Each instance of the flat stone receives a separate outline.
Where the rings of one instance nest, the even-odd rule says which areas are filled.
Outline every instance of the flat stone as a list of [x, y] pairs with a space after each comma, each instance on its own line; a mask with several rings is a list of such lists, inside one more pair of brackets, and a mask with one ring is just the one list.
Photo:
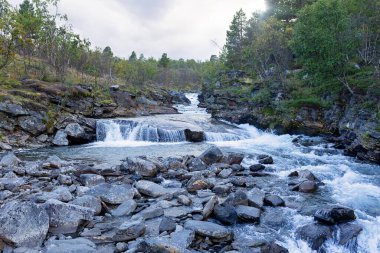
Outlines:
[[82, 238], [74, 238], [76, 239], [60, 240], [49, 240], [47, 245], [44, 250], [45, 253], [98, 253], [97, 248], [95, 244], [89, 240]]
[[89, 186], [89, 187], [97, 185], [104, 183], [105, 183], [105, 178], [103, 176], [94, 174], [81, 174], [80, 177], [80, 179], [83, 185], [85, 186]]
[[233, 236], [232, 232], [226, 228], [220, 225], [214, 223], [203, 221], [187, 220], [184, 226], [186, 229], [194, 231], [197, 235], [218, 239], [222, 239], [227, 242], [232, 240]]
[[247, 193], [248, 203], [250, 206], [255, 207], [260, 209], [263, 207], [264, 203], [265, 194], [262, 190], [255, 188], [254, 188]]
[[228, 168], [230, 169], [223, 169], [218, 175], [218, 177], [223, 178], [224, 178], [224, 179], [229, 177], [230, 175], [231, 177], [232, 171], [233, 173], [232, 169]]
[[162, 186], [150, 181], [142, 180], [141, 180], [137, 182], [135, 186], [138, 191], [142, 194], [155, 198], [159, 197], [169, 192], [163, 187]]
[[13, 243], [16, 247], [39, 247], [45, 239], [49, 228], [49, 217], [47, 212], [42, 208], [31, 202], [26, 202], [20, 203], [13, 201], [4, 205], [0, 210], [0, 239]]
[[236, 207], [236, 211], [237, 215], [241, 220], [251, 222], [257, 223], [261, 220], [260, 219], [261, 210], [257, 208], [253, 207], [252, 207], [240, 205]]
[[100, 199], [97, 197], [96, 197], [89, 195], [85, 195], [83, 196], [77, 197], [77, 198], [70, 202], [70, 204], [76, 205], [92, 209], [96, 215], [100, 214], [102, 210], [102, 207]]
[[159, 228], [159, 232], [162, 233], [162, 232], [167, 231], [169, 233], [174, 232], [176, 228], [176, 224], [174, 220], [171, 218], [167, 217], [163, 217], [160, 223]]
[[137, 206], [137, 203], [132, 199], [131, 199], [124, 202], [115, 209], [111, 211], [111, 213], [112, 215], [117, 217], [130, 215], [133, 211], [134, 212]]
[[138, 220], [132, 221], [127, 221], [121, 224], [118, 228], [111, 232], [108, 236], [112, 241], [119, 242], [124, 242], [133, 240], [141, 236], [145, 233], [146, 228], [144, 223], [142, 219]]
[[276, 195], [267, 195], [269, 196], [265, 196], [264, 201], [264, 202], [266, 205], [275, 207], [280, 206], [285, 206], [285, 203], [283, 199]]

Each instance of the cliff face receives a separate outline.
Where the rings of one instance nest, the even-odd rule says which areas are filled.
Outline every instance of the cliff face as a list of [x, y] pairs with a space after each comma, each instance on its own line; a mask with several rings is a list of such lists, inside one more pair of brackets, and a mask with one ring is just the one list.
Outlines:
[[[280, 101], [284, 95], [281, 89], [267, 94], [273, 102], [271, 107], [264, 103], [248, 99], [254, 94], [260, 93], [263, 88], [258, 88], [244, 92], [232, 92], [221, 85], [217, 83], [216, 88], [203, 91], [200, 96], [201, 106], [206, 107], [214, 118], [223, 119], [238, 124], [248, 123], [260, 128], [274, 130], [280, 134], [302, 134], [314, 136], [321, 135], [328, 137], [331, 141], [335, 142], [337, 148], [345, 149], [345, 154], [376, 163], [380, 163], [380, 117], [379, 112], [371, 107], [367, 106], [369, 100], [378, 104], [380, 100], [376, 95], [369, 94], [364, 97], [349, 96], [345, 97], [340, 97], [339, 101], [331, 101], [332, 106], [326, 108], [310, 105], [301, 106], [289, 113], [279, 111], [272, 112], [278, 108], [273, 108], [277, 101]], [[244, 90], [244, 83], [239, 84], [236, 79], [233, 83], [239, 90]]]
[[74, 85], [70, 87], [57, 83], [47, 83], [35, 80], [24, 80], [20, 85], [2, 90], [0, 94], [0, 149], [9, 149], [13, 147], [39, 147], [53, 144], [63, 145], [87, 143], [96, 139], [96, 118], [131, 117], [144, 115], [178, 113], [172, 106], [172, 102], [176, 99], [175, 95], [160, 89], [150, 90], [144, 92], [132, 93], [128, 91], [122, 86], [113, 86], [101, 91], [89, 85]]

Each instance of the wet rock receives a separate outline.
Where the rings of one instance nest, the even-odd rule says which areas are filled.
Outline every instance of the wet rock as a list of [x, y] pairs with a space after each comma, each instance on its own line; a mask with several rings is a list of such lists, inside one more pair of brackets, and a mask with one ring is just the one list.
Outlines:
[[159, 197], [169, 192], [163, 187], [162, 186], [150, 181], [142, 180], [141, 180], [137, 182], [135, 186], [138, 191], [142, 194], [155, 198]]
[[266, 205], [275, 207], [280, 206], [285, 206], [285, 203], [283, 199], [276, 195], [267, 195], [269, 196], [265, 196], [264, 201], [264, 202]]
[[186, 141], [193, 142], [201, 142], [205, 140], [204, 132], [200, 131], [193, 131], [189, 129], [185, 129], [184, 131], [186, 139]]
[[49, 217], [46, 211], [42, 208], [33, 203], [29, 202], [17, 203], [15, 200], [4, 205], [0, 210], [0, 240], [13, 243], [16, 247], [38, 247], [41, 245], [45, 238], [49, 228]]
[[122, 166], [123, 168], [128, 170], [131, 172], [141, 176], [148, 177], [155, 177], [158, 171], [158, 170], [157, 166], [153, 163], [149, 161], [139, 158], [128, 158], [123, 162]]
[[228, 168], [230, 169], [223, 169], [218, 175], [218, 177], [223, 178], [228, 178], [232, 173], [233, 172], [232, 169]]
[[248, 202], [249, 206], [255, 207], [260, 209], [263, 207], [264, 203], [265, 193], [259, 189], [255, 188], [251, 190], [247, 193]]
[[124, 242], [133, 240], [141, 236], [145, 233], [146, 228], [144, 223], [142, 219], [138, 219], [140, 220], [132, 221], [127, 221], [123, 223], [116, 229], [105, 235], [105, 237], [109, 237], [112, 241], [119, 242]]
[[265, 166], [261, 164], [255, 164], [253, 165], [252, 165], [249, 167], [250, 171], [255, 172], [261, 171], [265, 169]]
[[21, 128], [27, 132], [28, 132], [36, 136], [45, 132], [47, 129], [45, 125], [46, 124], [43, 124], [42, 120], [36, 117], [32, 116], [27, 116], [23, 117], [19, 117], [18, 119], [18, 122]]
[[339, 243], [339, 244], [343, 245], [347, 245], [354, 240], [356, 240], [358, 236], [361, 232], [363, 229], [360, 225], [348, 223], [346, 223], [338, 225], [339, 235], [339, 239], [338, 237]]
[[177, 198], [179, 203], [184, 204], [182, 205], [190, 206], [192, 202], [192, 200], [188, 197], [185, 195], [179, 195]]
[[203, 171], [207, 169], [207, 165], [199, 158], [194, 158], [190, 160], [190, 161], [187, 165], [188, 168], [190, 172], [197, 171]]
[[102, 207], [100, 199], [96, 197], [88, 195], [83, 195], [85, 196], [78, 197], [72, 201], [71, 200], [70, 204], [77, 205], [83, 207], [89, 208], [93, 210], [95, 214], [96, 215], [100, 214], [102, 210]]
[[96, 186], [87, 191], [86, 194], [101, 198], [101, 200], [109, 204], [120, 204], [134, 197], [134, 190], [131, 186], [127, 185], [118, 185], [105, 183]]
[[230, 205], [216, 205], [213, 212], [214, 218], [226, 225], [232, 225], [236, 223], [237, 219], [237, 214], [234, 207]]
[[234, 153], [228, 153], [228, 154], [224, 156], [221, 162], [224, 163], [231, 165], [237, 164], [240, 165], [244, 158], [244, 154]]
[[260, 209], [253, 207], [239, 205], [236, 207], [236, 211], [238, 218], [244, 221], [258, 223], [260, 220], [260, 216], [261, 212]]
[[310, 224], [297, 229], [296, 233], [297, 237], [303, 240], [308, 242], [309, 246], [314, 250], [318, 250], [322, 245], [325, 241], [332, 237], [332, 231], [331, 227], [317, 224]]
[[318, 188], [318, 186], [316, 182], [314, 181], [306, 180], [304, 181], [292, 188], [293, 191], [297, 191], [305, 193], [311, 193], [315, 192]]
[[66, 132], [62, 130], [58, 130], [54, 137], [53, 141], [52, 141], [54, 145], [59, 146], [67, 146], [69, 145], [69, 141], [68, 141]]
[[89, 186], [89, 187], [97, 185], [104, 183], [105, 183], [105, 178], [103, 176], [94, 174], [81, 174], [80, 177], [80, 179], [83, 185], [85, 186]]
[[49, 240], [44, 250], [45, 253], [69, 253], [67, 252], [74, 253], [94, 253], [98, 252], [95, 244], [89, 240], [82, 238], [74, 238], [76, 239], [60, 240]]
[[159, 232], [161, 233], [165, 231], [169, 233], [174, 232], [176, 228], [176, 224], [174, 220], [171, 218], [167, 217], [163, 217], [160, 223], [159, 228]]
[[202, 161], [208, 165], [210, 165], [214, 163], [217, 163], [221, 161], [223, 157], [223, 155], [222, 151], [218, 148], [214, 146], [212, 147], [211, 147], [202, 153], [199, 157]]
[[49, 231], [55, 234], [64, 234], [75, 233], [78, 227], [84, 220], [88, 221], [92, 219], [94, 215], [94, 211], [93, 209], [71, 204], [67, 204], [56, 200], [50, 199], [43, 205], [47, 212], [49, 216], [49, 222], [50, 226]]
[[233, 238], [233, 233], [226, 228], [220, 225], [214, 223], [202, 221], [188, 220], [186, 222], [184, 226], [185, 228], [193, 231], [197, 234], [201, 236], [209, 237], [215, 239], [220, 239], [227, 242], [232, 240]]
[[118, 217], [122, 216], [126, 216], [134, 212], [137, 206], [137, 204], [134, 200], [130, 199], [132, 200], [128, 200], [120, 205], [115, 209], [111, 211], [111, 214], [114, 216]]
[[323, 224], [332, 225], [336, 224], [343, 223], [355, 220], [356, 218], [354, 211], [354, 210], [348, 208], [338, 207], [334, 207], [334, 208], [322, 210], [319, 210], [315, 213], [314, 218], [317, 221]]
[[205, 205], [202, 212], [203, 218], [203, 219], [207, 219], [211, 214], [213, 211], [216, 204], [218, 204], [218, 198], [215, 196], [213, 196]]
[[261, 164], [273, 164], [273, 158], [271, 156], [267, 155], [259, 155], [258, 158], [258, 162]]
[[288, 253], [289, 251], [285, 248], [275, 243], [270, 243], [272, 244], [268, 244], [262, 247], [261, 248], [261, 253]]
[[12, 168], [17, 167], [20, 163], [21, 161], [17, 158], [13, 152], [10, 152], [4, 156], [1, 160], [0, 162], [0, 166], [9, 167], [7, 168]]

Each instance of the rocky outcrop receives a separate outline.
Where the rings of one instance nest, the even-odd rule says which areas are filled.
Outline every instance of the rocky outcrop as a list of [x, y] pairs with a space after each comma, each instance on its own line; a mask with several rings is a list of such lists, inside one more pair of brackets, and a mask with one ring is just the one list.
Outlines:
[[171, 106], [175, 103], [189, 103], [184, 94], [177, 92], [170, 92], [152, 87], [143, 94], [128, 92], [124, 86], [120, 85], [110, 87], [103, 91], [96, 90], [93, 86], [80, 84], [72, 86], [56, 83], [47, 83], [40, 81], [27, 79], [22, 81], [22, 85], [10, 90], [4, 90], [5, 94], [0, 101], [0, 151], [21, 147], [39, 147], [51, 145], [64, 146], [88, 143], [96, 140], [96, 119], [102, 118], [125, 117], [159, 114], [172, 114], [178, 111]]
[[[303, 134], [312, 136], [321, 135], [329, 137], [329, 140], [335, 142], [337, 148], [341, 148], [345, 150], [345, 154], [376, 163], [380, 163], [380, 121], [378, 103], [372, 102], [373, 106], [368, 106], [369, 102], [373, 101], [379, 101], [379, 96], [375, 94], [367, 94], [359, 96], [354, 96], [347, 94], [343, 94], [335, 101], [330, 101], [333, 106], [325, 108], [311, 104], [300, 105], [290, 113], [274, 113], [276, 110], [276, 103], [282, 100], [285, 95], [281, 90], [265, 93], [266, 85], [259, 83], [255, 84], [253, 89], [247, 89], [251, 83], [244, 80], [244, 72], [237, 75], [227, 73], [221, 80], [217, 81], [214, 89], [205, 89], [199, 97], [201, 102], [200, 106], [207, 108], [207, 110], [214, 118], [226, 120], [238, 124], [243, 124], [248, 123], [262, 129], [270, 129], [275, 131], [280, 134]], [[246, 92], [230, 92], [231, 87], [239, 91], [244, 90]], [[270, 105], [260, 100], [272, 101]], [[261, 100], [260, 96], [266, 96]]]

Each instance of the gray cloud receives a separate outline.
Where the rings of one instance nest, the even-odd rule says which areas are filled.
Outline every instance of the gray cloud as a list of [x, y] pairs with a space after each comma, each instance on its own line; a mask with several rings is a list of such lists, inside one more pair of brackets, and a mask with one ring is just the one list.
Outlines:
[[[60, 12], [68, 15], [69, 21], [73, 26], [75, 31], [79, 33], [82, 37], [89, 38], [93, 45], [101, 47], [110, 46], [116, 55], [127, 58], [133, 50], [146, 56], [160, 57], [164, 51], [172, 58], [181, 58], [208, 59], [211, 54], [218, 54], [219, 50], [210, 40], [215, 40], [219, 45], [223, 45], [225, 41], [225, 34], [235, 12], [242, 7], [248, 15], [254, 11], [265, 7], [264, 0], [106, 0], [61, 0], [59, 7]], [[22, 0], [10, 0], [12, 4], [17, 4]]]

